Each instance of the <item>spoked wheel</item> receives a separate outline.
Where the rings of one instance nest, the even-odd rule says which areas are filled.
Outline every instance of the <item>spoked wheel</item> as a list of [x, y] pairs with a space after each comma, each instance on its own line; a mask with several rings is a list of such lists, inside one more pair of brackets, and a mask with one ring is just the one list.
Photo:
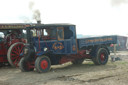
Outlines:
[[46, 56], [40, 56], [42, 57], [37, 57], [36, 61], [35, 62], [35, 67], [37, 71], [37, 72], [41, 73], [48, 72], [49, 71], [51, 67], [51, 63], [50, 59]]
[[8, 48], [7, 57], [8, 61], [12, 67], [18, 67], [18, 64], [20, 60], [20, 59], [24, 56], [20, 54], [24, 51], [23, 50], [24, 44], [21, 42], [17, 42], [19, 43], [13, 43], [15, 44], [11, 45], [9, 49]]
[[24, 59], [26, 58], [25, 57], [21, 58], [21, 59], [19, 63], [19, 68], [20, 68], [22, 72], [27, 72], [35, 70], [34, 69], [34, 67], [32, 67], [31, 62]]
[[105, 48], [101, 48], [97, 51], [97, 55], [91, 60], [95, 63], [93, 64], [100, 65], [105, 65], [108, 61], [108, 52]]

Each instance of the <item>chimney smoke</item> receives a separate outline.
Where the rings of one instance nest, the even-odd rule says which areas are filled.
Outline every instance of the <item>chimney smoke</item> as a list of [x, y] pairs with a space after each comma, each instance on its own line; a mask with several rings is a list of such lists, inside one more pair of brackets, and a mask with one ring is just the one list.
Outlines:
[[37, 21], [41, 21], [40, 12], [39, 10], [35, 10], [33, 13], [33, 19], [35, 19]]
[[41, 24], [41, 14], [39, 10], [38, 9], [34, 9], [35, 3], [33, 2], [29, 2], [29, 8], [31, 12], [32, 10], [33, 15], [32, 13], [32, 17], [35, 21], [36, 20], [37, 23], [40, 24]]

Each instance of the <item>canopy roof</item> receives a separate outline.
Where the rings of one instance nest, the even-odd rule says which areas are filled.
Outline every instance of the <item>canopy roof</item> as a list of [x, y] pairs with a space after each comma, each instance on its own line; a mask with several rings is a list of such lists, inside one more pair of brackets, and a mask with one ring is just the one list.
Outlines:
[[76, 26], [72, 24], [64, 24], [60, 23], [58, 24], [39, 24], [31, 25], [30, 28], [39, 28], [52, 27], [58, 27], [61, 26], [59, 27], [68, 26]]
[[61, 24], [63, 23], [59, 24], [43, 24], [29, 23], [7, 23], [9, 24], [2, 23], [4, 24], [0, 24], [0, 30], [9, 29], [25, 29], [27, 27], [34, 28], [38, 28], [51, 27], [65, 26], [76, 26], [72, 24]]
[[0, 30], [3, 29], [1, 30], [6, 29], [25, 29], [27, 27], [31, 26], [31, 24], [18, 23], [11, 23], [9, 24], [0, 24]]

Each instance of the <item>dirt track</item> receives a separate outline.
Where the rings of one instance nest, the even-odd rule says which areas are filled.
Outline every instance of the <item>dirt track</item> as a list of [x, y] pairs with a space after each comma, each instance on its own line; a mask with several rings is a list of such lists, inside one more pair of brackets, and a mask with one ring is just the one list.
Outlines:
[[21, 72], [20, 69], [16, 68], [8, 67], [4, 67], [0, 68], [0, 85], [128, 85], [128, 52], [120, 52], [116, 55], [122, 59], [121, 61], [111, 62], [111, 60], [109, 60], [108, 64], [104, 66], [98, 66], [94, 65], [91, 61], [86, 61], [81, 65], [72, 65], [71, 63], [67, 63], [63, 65], [53, 66], [52, 67], [51, 71], [47, 73], [42, 73], [42, 74], [35, 72], [37, 71], [31, 72]]

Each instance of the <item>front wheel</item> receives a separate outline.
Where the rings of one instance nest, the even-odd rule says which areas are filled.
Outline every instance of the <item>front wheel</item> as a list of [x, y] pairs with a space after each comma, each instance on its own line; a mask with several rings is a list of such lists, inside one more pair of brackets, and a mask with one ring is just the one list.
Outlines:
[[93, 60], [94, 64], [99, 65], [105, 65], [108, 61], [108, 54], [109, 56], [108, 51], [104, 48], [99, 48], [96, 54], [96, 57], [95, 55], [93, 59], [92, 57], [92, 62]]
[[21, 59], [19, 63], [19, 68], [20, 68], [22, 72], [27, 72], [35, 70], [33, 69], [35, 68], [31, 68], [31, 66], [30, 62], [25, 59], [25, 57], [21, 58]]
[[37, 57], [36, 61], [35, 62], [35, 67], [37, 71], [37, 72], [42, 73], [48, 72], [50, 70], [51, 66], [51, 62], [49, 58], [50, 57], [44, 56], [40, 56], [42, 57]]

